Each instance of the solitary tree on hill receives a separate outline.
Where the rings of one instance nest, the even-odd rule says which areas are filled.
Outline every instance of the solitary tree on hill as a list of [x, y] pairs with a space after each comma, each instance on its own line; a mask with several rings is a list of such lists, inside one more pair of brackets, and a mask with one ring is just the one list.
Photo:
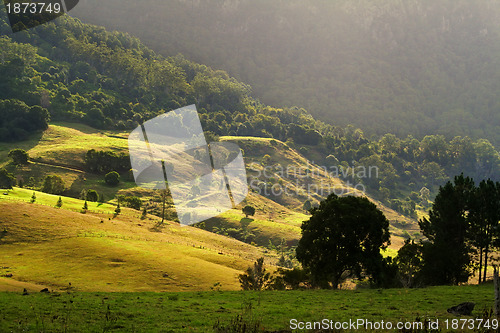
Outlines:
[[115, 171], [111, 171], [105, 175], [105, 181], [108, 185], [115, 186], [120, 182], [120, 175]]
[[62, 199], [60, 196], [56, 204], [56, 207], [60, 208], [61, 206], [62, 208], [63, 201], [62, 203]]
[[93, 202], [97, 202], [99, 200], [99, 196], [97, 192], [98, 191], [96, 191], [92, 189], [88, 189], [86, 195], [86, 200]]
[[303, 205], [303, 209], [308, 212], [311, 210], [312, 206], [312, 204], [310, 200], [306, 200]]
[[245, 206], [242, 210], [242, 211], [246, 216], [248, 219], [248, 216], [254, 216], [255, 212], [255, 208], [249, 205]]

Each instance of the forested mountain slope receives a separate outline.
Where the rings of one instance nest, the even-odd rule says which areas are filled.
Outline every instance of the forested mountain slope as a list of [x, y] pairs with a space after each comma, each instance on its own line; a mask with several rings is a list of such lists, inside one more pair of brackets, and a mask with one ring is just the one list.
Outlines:
[[420, 139], [429, 134], [444, 134], [449, 140], [458, 135], [467, 135], [474, 139], [487, 138], [498, 148], [500, 144], [500, 105], [497, 98], [500, 90], [500, 0], [411, 0], [355, 0], [320, 1], [310, 0], [146, 0], [142, 1], [124, 0], [83, 0], [73, 13], [85, 21], [132, 33], [153, 49], [165, 55], [183, 54], [189, 59], [225, 70], [242, 81], [251, 84], [255, 95], [268, 104], [304, 107], [321, 119], [342, 126], [353, 124], [370, 134], [393, 133], [401, 137], [410, 134]]
[[[226, 73], [190, 61], [181, 56], [164, 58], [145, 46], [137, 39], [121, 32], [108, 32], [104, 28], [85, 24], [68, 16], [30, 30], [12, 34], [1, 10], [0, 24], [0, 141], [6, 142], [0, 152], [2, 164], [6, 163], [8, 150], [16, 147], [16, 142], [29, 138], [33, 140], [33, 133], [47, 128], [49, 121], [64, 121], [84, 123], [98, 129], [112, 129], [129, 130], [137, 127], [140, 123], [157, 115], [181, 106], [196, 104], [209, 142], [220, 136], [244, 136], [272, 138], [282, 141], [322, 167], [338, 171], [333, 174], [355, 184], [362, 183], [370, 194], [403, 214], [415, 217], [415, 205], [432, 198], [432, 194], [442, 182], [461, 172], [479, 179], [500, 177], [500, 158], [498, 152], [488, 140], [457, 137], [450, 140], [440, 135], [429, 135], [420, 140], [411, 136], [401, 139], [389, 133], [378, 139], [369, 139], [361, 130], [351, 126], [344, 127], [329, 125], [315, 119], [305, 110], [297, 107], [279, 108], [266, 106], [252, 97], [251, 87], [232, 78]], [[362, 177], [354, 171], [375, 165], [379, 170], [377, 177]], [[254, 152], [261, 160], [265, 164], [265, 154]], [[421, 189], [430, 189], [430, 195], [422, 195]]]

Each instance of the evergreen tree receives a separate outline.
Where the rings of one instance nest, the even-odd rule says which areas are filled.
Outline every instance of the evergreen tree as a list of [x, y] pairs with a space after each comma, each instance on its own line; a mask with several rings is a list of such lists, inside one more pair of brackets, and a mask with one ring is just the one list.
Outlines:
[[266, 272], [266, 270], [264, 267], [264, 258], [260, 258], [254, 263], [253, 267], [249, 267], [244, 274], [239, 275], [239, 279], [241, 286], [243, 290], [255, 290], [259, 291], [267, 288], [270, 282], [270, 274]]
[[61, 206], [62, 208], [63, 201], [62, 203], [62, 199], [60, 196], [56, 204], [56, 207], [60, 208]]
[[429, 212], [429, 218], [424, 218], [418, 222], [424, 236], [428, 239], [423, 248], [423, 258], [424, 262], [423, 273], [426, 283], [436, 285], [457, 284], [467, 282], [472, 273], [471, 245], [468, 241], [469, 223], [466, 214], [470, 208], [470, 199], [475, 187], [472, 178], [461, 176], [455, 177], [454, 183], [449, 182], [440, 188], [432, 208]]
[[499, 245], [500, 233], [499, 223], [500, 219], [500, 183], [495, 183], [489, 179], [487, 181], [483, 180], [475, 190], [472, 196], [468, 218], [470, 222], [470, 231], [469, 236], [473, 244], [479, 253], [479, 283], [486, 280], [486, 275], [488, 264], [489, 254], [494, 247]]

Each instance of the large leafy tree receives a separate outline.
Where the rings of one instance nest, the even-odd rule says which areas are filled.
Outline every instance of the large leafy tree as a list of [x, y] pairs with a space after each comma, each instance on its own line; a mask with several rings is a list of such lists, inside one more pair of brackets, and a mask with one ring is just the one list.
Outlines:
[[4, 168], [3, 168], [1, 169], [0, 170], [0, 188], [5, 189], [11, 189], [15, 183], [15, 177], [11, 174]]
[[42, 191], [47, 193], [54, 194], [62, 194], [65, 190], [65, 184], [63, 180], [60, 176], [56, 175], [48, 175], [44, 180], [43, 186], [42, 187]]
[[25, 150], [21, 149], [14, 149], [10, 151], [8, 155], [13, 161], [13, 163], [17, 165], [28, 164], [29, 156], [27, 152]]
[[468, 238], [469, 224], [467, 213], [470, 207], [470, 200], [475, 188], [473, 179], [462, 175], [455, 177], [454, 183], [449, 182], [440, 188], [432, 208], [429, 212], [429, 218], [424, 218], [418, 222], [424, 236], [429, 240], [423, 247], [423, 255], [424, 263], [423, 272], [427, 283], [439, 285], [444, 284], [456, 284], [467, 282], [472, 273], [472, 259], [471, 254], [472, 248]]
[[380, 249], [385, 249], [390, 242], [389, 223], [387, 219], [379, 209], [366, 198], [353, 196], [341, 197], [331, 194], [327, 199], [321, 202], [320, 206], [311, 210], [312, 217], [302, 225], [302, 237], [299, 242], [296, 252], [297, 258], [310, 272], [315, 284], [325, 287], [330, 286], [336, 289], [345, 277], [360, 277], [365, 273], [375, 281], [379, 278], [384, 261], [380, 253]]
[[420, 283], [421, 272], [422, 262], [422, 245], [417, 243], [411, 239], [406, 239], [403, 246], [399, 249], [397, 257], [396, 256], [395, 261], [398, 267], [400, 281], [404, 287], [411, 288], [419, 285]]

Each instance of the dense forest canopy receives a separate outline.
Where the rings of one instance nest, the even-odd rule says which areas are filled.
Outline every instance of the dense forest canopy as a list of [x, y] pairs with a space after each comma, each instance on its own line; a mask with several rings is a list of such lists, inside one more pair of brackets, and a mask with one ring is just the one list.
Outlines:
[[189, 59], [225, 70], [240, 80], [251, 84], [255, 95], [264, 102], [275, 106], [294, 105], [305, 108], [320, 119], [342, 126], [353, 124], [369, 134], [393, 133], [401, 137], [410, 134], [420, 139], [429, 134], [442, 134], [449, 140], [458, 135], [466, 135], [474, 139], [487, 138], [498, 148], [500, 144], [500, 105], [497, 98], [500, 90], [500, 0], [413, 0], [355, 0], [272, 0], [140, 0], [85, 0], [75, 10], [73, 14], [89, 22], [132, 33], [156, 51], [168, 56], [182, 53]]
[[[211, 140], [223, 135], [267, 137], [283, 140], [319, 165], [338, 166], [346, 170], [362, 166], [376, 166], [380, 170], [378, 178], [360, 179], [351, 172], [344, 172], [352, 181], [364, 183], [368, 191], [403, 214], [415, 216], [415, 203], [429, 199], [428, 191], [433, 192], [449, 178], [462, 172], [477, 179], [493, 178], [500, 181], [500, 155], [488, 139], [473, 139], [464, 135], [451, 138], [434, 134], [419, 138], [409, 135], [401, 137], [388, 133], [378, 138], [370, 138], [360, 129], [353, 126], [330, 125], [316, 119], [303, 108], [295, 107], [278, 108], [265, 105], [254, 98], [251, 87], [231, 77], [225, 72], [192, 62], [180, 55], [168, 58], [159, 55], [126, 33], [110, 32], [101, 27], [86, 24], [67, 16], [38, 27], [13, 34], [4, 16], [0, 15], [0, 102], [0, 140], [14, 142], [25, 139], [34, 132], [46, 129], [49, 121], [61, 121], [81, 122], [96, 128], [111, 129], [133, 129], [142, 122], [164, 112], [193, 103], [197, 105], [203, 126]], [[122, 156], [113, 165], [124, 165]], [[88, 162], [97, 156], [88, 155]]]

